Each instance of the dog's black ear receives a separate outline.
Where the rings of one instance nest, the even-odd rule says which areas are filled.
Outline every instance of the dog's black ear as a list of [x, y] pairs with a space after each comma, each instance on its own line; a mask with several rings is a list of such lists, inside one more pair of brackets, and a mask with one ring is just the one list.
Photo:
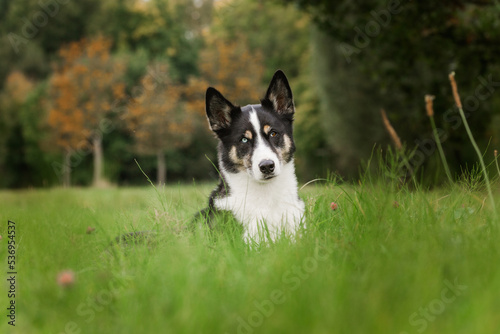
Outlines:
[[236, 108], [233, 104], [223, 97], [223, 95], [217, 90], [215, 88], [209, 87], [206, 92], [206, 111], [210, 126], [212, 131], [216, 131], [228, 128], [231, 123], [231, 112]]
[[279, 114], [283, 116], [293, 116], [295, 111], [293, 99], [292, 92], [287, 79], [284, 73], [280, 70], [275, 72], [268, 89], [265, 97], [262, 101], [262, 105], [269, 107], [276, 111]]

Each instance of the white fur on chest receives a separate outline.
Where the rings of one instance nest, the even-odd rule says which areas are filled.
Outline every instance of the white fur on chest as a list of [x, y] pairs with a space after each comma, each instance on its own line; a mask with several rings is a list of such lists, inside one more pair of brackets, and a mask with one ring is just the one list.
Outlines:
[[304, 215], [304, 202], [298, 198], [297, 180], [295, 175], [293, 161], [283, 166], [283, 171], [276, 177], [266, 182], [256, 182], [249, 174], [242, 172], [235, 174], [221, 170], [230, 190], [230, 195], [222, 198], [216, 198], [214, 204], [217, 209], [231, 211], [238, 221], [242, 223], [245, 229], [244, 237], [246, 241], [253, 240], [258, 242], [264, 239], [268, 232], [272, 240], [282, 233], [293, 236], [299, 227]]

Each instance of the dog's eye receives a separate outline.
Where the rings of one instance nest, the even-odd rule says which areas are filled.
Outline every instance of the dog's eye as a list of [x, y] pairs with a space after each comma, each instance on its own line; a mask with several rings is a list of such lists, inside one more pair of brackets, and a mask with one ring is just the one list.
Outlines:
[[243, 143], [246, 143], [250, 140], [248, 138], [244, 137], [242, 138], [241, 139], [242, 144]]
[[275, 137], [279, 134], [277, 132], [273, 130], [273, 131], [270, 132], [269, 136], [271, 137]]

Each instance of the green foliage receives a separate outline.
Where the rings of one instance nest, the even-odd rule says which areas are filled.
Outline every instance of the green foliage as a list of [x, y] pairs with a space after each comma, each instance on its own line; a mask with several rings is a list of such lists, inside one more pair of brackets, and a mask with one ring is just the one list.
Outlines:
[[[139, 3], [135, 1], [110, 1], [104, 2], [88, 1], [81, 3], [48, 1], [23, 0], [15, 3], [1, 3], [2, 11], [0, 50], [0, 90], [7, 75], [17, 69], [32, 80], [37, 81], [46, 77], [61, 60], [55, 54], [60, 48], [70, 42], [99, 35], [112, 38], [114, 51], [118, 56], [113, 57], [112, 62], [130, 62], [125, 74], [128, 94], [133, 95], [147, 69], [147, 65], [154, 58], [172, 65], [171, 75], [184, 82], [197, 71], [197, 56], [201, 43], [201, 30], [211, 10], [211, 5], [196, 6], [190, 1], [153, 1], [149, 3]], [[49, 185], [57, 180], [56, 172], [47, 178], [46, 170], [52, 170], [51, 163], [63, 161], [60, 157], [54, 155], [41, 132], [36, 145], [39, 149], [34, 170], [29, 169], [22, 152], [30, 152], [32, 143], [25, 141], [23, 135], [23, 117], [10, 102], [8, 95], [0, 93], [3, 100], [0, 105], [1, 128], [5, 130], [0, 136], [0, 170], [9, 171], [0, 186], [30, 186]], [[110, 154], [119, 154], [119, 158], [106, 154], [105, 159], [111, 161], [111, 165], [106, 167], [106, 172], [112, 179], [123, 180], [129, 175], [121, 163], [131, 162], [131, 152], [123, 152], [126, 143], [130, 143], [129, 134], [125, 131], [119, 115], [112, 115], [114, 131], [104, 145], [113, 147]], [[88, 162], [88, 153], [81, 154], [77, 152], [78, 167], [73, 170], [76, 184], [87, 184], [87, 175], [92, 169]], [[41, 97], [37, 100], [38, 106], [30, 106], [38, 112], [33, 120], [44, 123], [47, 111]], [[121, 111], [133, 98], [129, 96], [117, 101], [119, 105], [116, 111]]]
[[45, 82], [41, 82], [27, 98], [26, 101], [19, 111], [22, 130], [22, 136], [25, 142], [23, 149], [25, 162], [29, 169], [26, 173], [19, 173], [17, 170], [15, 174], [22, 176], [15, 186], [30, 187], [46, 187], [52, 185], [56, 180], [57, 176], [54, 172], [51, 166], [51, 162], [55, 160], [57, 156], [46, 151], [44, 146], [48, 143], [49, 132], [45, 125], [46, 112], [42, 102], [46, 95], [47, 88]]
[[303, 75], [307, 72], [307, 66], [303, 60], [308, 57], [309, 37], [309, 19], [294, 7], [290, 6], [285, 7], [271, 1], [266, 3], [253, 0], [240, 0], [229, 3], [218, 10], [213, 23], [213, 34], [217, 37], [231, 41], [243, 39], [247, 40], [249, 50], [253, 53], [260, 52], [263, 56], [263, 60], [266, 70], [263, 80], [267, 84], [276, 70], [281, 69], [286, 73], [288, 77], [293, 78]]
[[368, 0], [359, 2], [341, 1], [312, 1], [290, 0], [284, 2], [297, 4], [312, 15], [319, 28], [313, 41], [314, 47], [313, 75], [320, 91], [323, 117], [328, 128], [337, 130], [325, 132], [330, 146], [340, 155], [339, 168], [345, 175], [351, 175], [360, 160], [368, 156], [374, 143], [387, 143], [387, 137], [382, 130], [379, 115], [380, 108], [385, 108], [391, 120], [405, 142], [411, 146], [426, 138], [430, 130], [424, 112], [423, 96], [430, 93], [436, 96], [436, 125], [447, 132], [449, 140], [444, 146], [448, 158], [455, 167], [453, 172], [458, 172], [457, 167], [471, 159], [471, 148], [464, 149], [466, 135], [461, 126], [455, 127], [451, 118], [457, 116], [452, 108], [451, 96], [446, 76], [451, 70], [467, 74], [458, 83], [464, 95], [469, 97], [468, 112], [469, 120], [476, 133], [484, 134], [480, 140], [484, 147], [492, 135], [496, 142], [499, 132], [490, 127], [491, 119], [500, 100], [497, 87], [489, 94], [478, 96], [478, 89], [482, 89], [482, 78], [489, 76], [498, 81], [500, 70], [494, 55], [500, 53], [500, 8], [495, 1], [478, 1], [412, 2]]
[[335, 162], [333, 158], [333, 153], [325, 138], [326, 138], [323, 126], [324, 122], [320, 110], [320, 102], [316, 92], [314, 84], [309, 76], [302, 75], [297, 79], [291, 82], [293, 89], [294, 97], [297, 109], [295, 117], [294, 138], [297, 149], [295, 162], [298, 176], [304, 183], [312, 179], [319, 177], [325, 177], [329, 171], [335, 170]]
[[[482, 152], [491, 157], [493, 149], [500, 145], [499, 97], [500, 67], [495, 59], [500, 52], [500, 7], [496, 1], [447, 1], [441, 2], [364, 0], [360, 2], [316, 0], [284, 0], [278, 1], [238, 0], [226, 1], [156, 0], [146, 1], [124, 0], [68, 2], [28, 0], [0, 1], [0, 171], [7, 173], [0, 186], [50, 185], [57, 181], [56, 174], [49, 176], [50, 163], [63, 161], [61, 157], [55, 156], [45, 141], [43, 95], [31, 102], [28, 114], [22, 115], [24, 100], [14, 106], [5, 92], [8, 77], [15, 71], [21, 72], [36, 87], [52, 75], [60, 60], [56, 52], [71, 42], [102, 36], [112, 40], [112, 60], [129, 64], [124, 71], [127, 96], [121, 100], [113, 118], [114, 131], [105, 140], [106, 176], [118, 184], [142, 182], [133, 162], [133, 136], [127, 131], [120, 113], [127, 109], [141, 85], [141, 80], [148, 72], [148, 63], [168, 64], [172, 80], [188, 85], [198, 82], [182, 99], [198, 112], [195, 139], [189, 147], [176, 149], [169, 153], [169, 180], [176, 181], [209, 176], [210, 164], [204, 155], [214, 156], [213, 142], [209, 140], [203, 115], [203, 93], [207, 85], [218, 85], [221, 77], [228, 82], [245, 83], [233, 100], [246, 99], [246, 95], [261, 94], [259, 86], [266, 85], [276, 69], [283, 69], [290, 79], [297, 107], [295, 131], [297, 145], [296, 166], [302, 182], [334, 172], [356, 180], [359, 162], [368, 159], [375, 144], [385, 147], [390, 142], [380, 120], [379, 111], [383, 107], [409, 151], [424, 152], [433, 135], [424, 113], [424, 94], [435, 94], [435, 126], [446, 134], [442, 147], [452, 175], [459, 174], [462, 167], [477, 160], [468, 141], [458, 114], [454, 109], [446, 76], [452, 70], [457, 70], [460, 88], [464, 99], [464, 110]], [[220, 65], [214, 44], [226, 47], [223, 56], [231, 53], [230, 47], [236, 45], [244, 51], [242, 57], [253, 62], [252, 67], [242, 64], [252, 75], [237, 74], [234, 66]], [[435, 154], [425, 154], [418, 179], [439, 183], [445, 175]], [[73, 174], [80, 184], [86, 184], [92, 169], [87, 154]], [[155, 166], [141, 155], [148, 173], [154, 173]], [[247, 80], [253, 76], [260, 78], [261, 85]], [[36, 132], [35, 121], [42, 130]], [[211, 65], [213, 74], [205, 71]], [[27, 115], [34, 120], [26, 123]]]
[[2, 37], [0, 41], [0, 47], [2, 59], [0, 63], [0, 86], [10, 70], [15, 69], [23, 71], [33, 78], [45, 78], [50, 72], [50, 62], [60, 47], [69, 42], [79, 40], [87, 35], [92, 18], [100, 7], [100, 2], [96, 0], [77, 2], [70, 1], [60, 4], [56, 1], [21, 0], [4, 5], [7, 10], [1, 14], [5, 17], [1, 20], [0, 29]]
[[328, 146], [336, 155], [335, 165], [342, 174], [351, 177], [356, 176], [359, 160], [368, 158], [374, 144], [380, 142], [385, 133], [379, 114], [379, 107], [370, 100], [374, 95], [366, 78], [352, 74], [353, 69], [342, 66], [344, 59], [336, 52], [335, 45], [330, 38], [319, 31], [315, 30], [312, 35], [313, 40], [312, 63], [313, 78], [312, 83], [318, 91], [320, 103], [320, 120], [318, 126], [325, 135]]
[[326, 133], [331, 131], [324, 127], [324, 121], [319, 113], [320, 107], [316, 84], [311, 80], [310, 69], [311, 62], [310, 51], [310, 19], [293, 6], [283, 6], [274, 2], [265, 2], [250, 0], [241, 0], [221, 6], [214, 18], [211, 35], [224, 40], [235, 41], [244, 41], [248, 46], [248, 51], [255, 55], [261, 54], [265, 69], [263, 80], [263, 85], [267, 85], [274, 72], [278, 69], [282, 69], [290, 80], [297, 109], [295, 127], [295, 136], [297, 148], [296, 161], [297, 169], [300, 179], [306, 181], [319, 176], [324, 177], [328, 170], [334, 170], [336, 166], [334, 162], [331, 146], [326, 142]]
[[[4, 103], [0, 105], [2, 119], [0, 123], [0, 164], [0, 170], [3, 176], [0, 180], [0, 187], [10, 187], [14, 188], [27, 187], [45, 187], [50, 185], [56, 180], [56, 176], [53, 172], [50, 163], [56, 156], [45, 151], [47, 142], [48, 130], [45, 126], [46, 113], [42, 103], [46, 93], [46, 84], [42, 82], [34, 88], [22, 80], [11, 87], [17, 91], [9, 90], [5, 93], [12, 94], [8, 96], [0, 96], [0, 100]], [[22, 96], [17, 97], [13, 94]]]
[[103, 34], [113, 39], [118, 50], [124, 50], [134, 53], [138, 51], [147, 53], [150, 59], [166, 60], [170, 66], [174, 79], [185, 82], [189, 76], [197, 73], [196, 65], [201, 41], [199, 35], [199, 26], [189, 18], [198, 15], [200, 22], [206, 15], [207, 8], [197, 8], [192, 1], [180, 0], [171, 1], [157, 0], [141, 3], [129, 0], [115, 0], [103, 3], [101, 11], [96, 15], [92, 29], [93, 34]]

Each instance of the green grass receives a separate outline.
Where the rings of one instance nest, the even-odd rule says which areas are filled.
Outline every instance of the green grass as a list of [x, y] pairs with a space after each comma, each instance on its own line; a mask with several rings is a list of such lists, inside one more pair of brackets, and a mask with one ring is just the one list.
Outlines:
[[[159, 197], [152, 188], [94, 190], [90, 189], [64, 189], [0, 192], [0, 271], [7, 277], [7, 220], [15, 220], [17, 249], [16, 328], [7, 325], [8, 286], [4, 278], [0, 293], [0, 333], [358, 333], [498, 333], [500, 326], [500, 259], [499, 234], [484, 192], [472, 190], [464, 184], [448, 189], [429, 191], [400, 189], [366, 181], [360, 186], [338, 186], [332, 182], [307, 186], [301, 193], [307, 205], [307, 228], [295, 243], [284, 238], [272, 245], [249, 249], [233, 225], [211, 232], [201, 228], [193, 232], [184, 228], [194, 213], [204, 205], [212, 186], [171, 186], [159, 190]], [[159, 234], [157, 245], [137, 245], [126, 248], [110, 246], [110, 241], [119, 234], [138, 230], [157, 230]], [[65, 268], [76, 272], [76, 282], [68, 289], [57, 284], [56, 275]], [[88, 225], [97, 229], [91, 234], [85, 233]], [[338, 203], [338, 210], [332, 211], [330, 202]]]

